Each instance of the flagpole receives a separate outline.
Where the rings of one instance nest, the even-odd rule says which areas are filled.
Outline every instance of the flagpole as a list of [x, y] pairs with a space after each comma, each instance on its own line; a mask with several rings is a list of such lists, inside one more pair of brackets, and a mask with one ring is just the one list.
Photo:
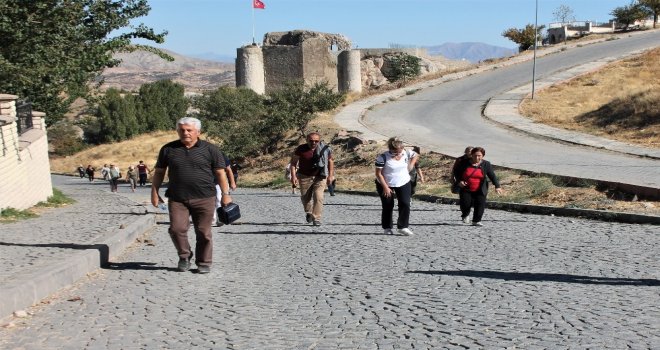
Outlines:
[[252, 1], [252, 40], [252, 45], [256, 45], [255, 38], [255, 20], [254, 13], [255, 9], [254, 8], [254, 4]]

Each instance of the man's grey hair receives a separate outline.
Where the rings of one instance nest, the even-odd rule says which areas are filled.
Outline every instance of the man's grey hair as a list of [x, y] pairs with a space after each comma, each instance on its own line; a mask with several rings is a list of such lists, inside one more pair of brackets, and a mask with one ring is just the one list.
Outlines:
[[202, 128], [201, 122], [199, 119], [192, 117], [184, 117], [180, 119], [179, 119], [177, 123], [177, 130], [179, 126], [180, 125], [189, 124], [194, 126], [198, 131], [201, 131], [201, 126]]

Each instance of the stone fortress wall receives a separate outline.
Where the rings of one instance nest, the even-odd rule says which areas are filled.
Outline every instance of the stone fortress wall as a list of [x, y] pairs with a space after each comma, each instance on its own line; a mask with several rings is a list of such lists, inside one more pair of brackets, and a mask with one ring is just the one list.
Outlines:
[[299, 30], [285, 32], [274, 32], [265, 34], [262, 47], [252, 44], [237, 49], [236, 72], [236, 87], [244, 86], [262, 94], [279, 89], [289, 81], [302, 81], [307, 85], [321, 82], [325, 82], [334, 90], [346, 93], [360, 93], [362, 89], [360, 73], [360, 56], [359, 51], [351, 50], [351, 42], [342, 35]]

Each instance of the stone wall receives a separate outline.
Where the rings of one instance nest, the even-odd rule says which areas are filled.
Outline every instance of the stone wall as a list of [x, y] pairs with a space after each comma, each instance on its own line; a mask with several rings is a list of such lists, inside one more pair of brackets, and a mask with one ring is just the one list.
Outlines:
[[269, 93], [278, 89], [288, 82], [303, 80], [302, 58], [302, 52], [298, 46], [265, 46], [261, 48], [263, 51], [263, 68], [265, 80], [265, 91]]
[[303, 60], [303, 74], [305, 85], [311, 85], [317, 83], [327, 82], [330, 88], [337, 91], [338, 87], [337, 56], [329, 50], [327, 43], [322, 38], [313, 38], [302, 43], [301, 47]]
[[32, 119], [33, 127], [19, 136], [16, 121], [16, 105], [17, 95], [0, 94], [0, 210], [5, 208], [26, 209], [33, 206], [39, 202], [47, 200], [53, 194], [50, 173], [50, 166], [48, 156], [48, 146], [46, 128], [44, 120], [45, 114], [40, 112], [32, 112]]
[[[340, 92], [361, 92], [361, 86], [354, 81], [361, 79], [354, 68], [356, 64], [353, 60], [343, 60], [351, 66], [339, 67], [337, 57], [341, 52], [350, 50], [350, 41], [341, 35], [296, 30], [287, 32], [267, 33], [264, 38], [263, 46], [259, 47], [252, 45], [239, 48], [237, 52], [236, 71], [236, 85], [249, 88], [258, 93], [264, 93], [261, 88], [261, 79], [263, 79], [265, 94], [281, 88], [288, 82], [301, 81], [309, 86], [318, 83], [327, 83], [330, 88], [336, 91], [345, 88], [349, 90]], [[347, 80], [340, 83], [339, 76]], [[257, 54], [256, 50], [261, 50], [261, 55]]]

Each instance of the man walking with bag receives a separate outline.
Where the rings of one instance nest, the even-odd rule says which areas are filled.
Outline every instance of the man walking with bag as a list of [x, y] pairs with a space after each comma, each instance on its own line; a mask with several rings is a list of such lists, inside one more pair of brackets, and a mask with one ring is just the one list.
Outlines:
[[320, 134], [316, 132], [312, 132], [307, 135], [305, 144], [299, 145], [295, 150], [290, 162], [291, 176], [291, 182], [293, 186], [299, 186], [301, 194], [301, 199], [306, 215], [306, 222], [311, 223], [315, 226], [320, 226], [323, 208], [324, 192], [327, 185], [331, 184], [334, 179], [334, 162], [331, 149], [320, 140]]
[[186, 117], [179, 120], [176, 128], [179, 139], [163, 146], [159, 153], [152, 181], [151, 201], [154, 206], [159, 206], [160, 199], [158, 191], [168, 170], [169, 184], [165, 194], [168, 198], [170, 224], [169, 233], [179, 256], [178, 270], [184, 272], [190, 269], [191, 260], [193, 256], [187, 234], [190, 226], [189, 218], [192, 218], [196, 237], [195, 255], [199, 274], [209, 273], [212, 262], [213, 247], [211, 230], [215, 211], [216, 189], [216, 181], [220, 185], [223, 206], [232, 202], [225, 170], [225, 157], [215, 145], [199, 139], [201, 131], [201, 122], [195, 118]]

